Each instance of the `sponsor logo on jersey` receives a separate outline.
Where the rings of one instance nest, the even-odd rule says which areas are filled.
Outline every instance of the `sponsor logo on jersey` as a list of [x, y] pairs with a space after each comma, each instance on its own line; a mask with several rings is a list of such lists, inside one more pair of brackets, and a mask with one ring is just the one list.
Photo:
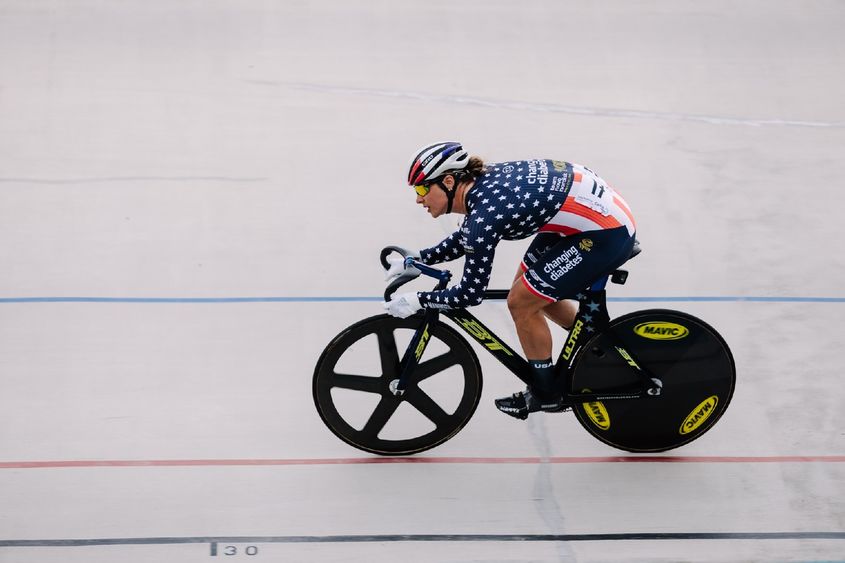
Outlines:
[[572, 166], [568, 162], [553, 160], [552, 165], [556, 174], [557, 174], [552, 180], [550, 191], [568, 193], [572, 186], [573, 181]]
[[468, 227], [462, 226], [460, 230], [460, 234], [459, 243], [463, 248], [465, 253], [474, 253], [474, 247], [470, 244], [469, 240], [470, 232]]
[[554, 289], [554, 286], [544, 281], [537, 273], [532, 270], [527, 270], [526, 275], [532, 279], [535, 284], [541, 287], [550, 289]]
[[679, 431], [681, 435], [685, 435], [694, 431], [702, 425], [710, 416], [715, 410], [718, 400], [718, 396], [714, 395], [704, 400], [697, 406], [693, 410], [685, 420], [681, 426]]
[[689, 335], [689, 329], [681, 325], [665, 321], [655, 321], [636, 325], [633, 330], [638, 335], [645, 338], [655, 340], [678, 340], [684, 338]]
[[548, 274], [552, 281], [556, 281], [583, 261], [583, 256], [575, 246], [573, 246], [563, 252], [557, 257], [547, 263], [544, 267], [544, 272]]
[[549, 174], [548, 165], [545, 161], [538, 160], [527, 161], [528, 172], [526, 176], [527, 183], [533, 185], [535, 184], [544, 185], [548, 182], [548, 178]]
[[579, 244], [579, 248], [584, 251], [589, 252], [593, 248], [594, 244], [594, 243], [591, 239], [587, 238], [584, 238]]

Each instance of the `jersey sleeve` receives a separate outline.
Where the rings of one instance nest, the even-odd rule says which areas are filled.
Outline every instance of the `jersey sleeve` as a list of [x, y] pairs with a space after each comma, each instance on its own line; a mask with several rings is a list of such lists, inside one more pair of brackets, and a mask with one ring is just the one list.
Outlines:
[[[445, 309], [462, 308], [477, 305], [482, 301], [484, 292], [490, 280], [495, 249], [501, 237], [501, 225], [498, 224], [503, 216], [480, 212], [468, 216], [463, 227], [459, 232], [458, 245], [465, 257], [464, 267], [461, 279], [458, 283], [444, 290], [418, 293], [422, 307]], [[483, 211], [494, 211], [492, 208]]]
[[461, 231], [457, 230], [449, 236], [433, 247], [427, 248], [420, 251], [421, 261], [425, 264], [432, 265], [457, 259], [464, 255], [464, 249], [461, 243]]

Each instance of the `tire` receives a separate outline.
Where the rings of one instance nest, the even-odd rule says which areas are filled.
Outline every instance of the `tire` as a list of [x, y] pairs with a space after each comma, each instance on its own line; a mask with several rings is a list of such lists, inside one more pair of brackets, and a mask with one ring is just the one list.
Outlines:
[[[329, 343], [317, 363], [313, 379], [313, 396], [317, 410], [326, 426], [339, 438], [355, 448], [378, 455], [407, 455], [421, 452], [442, 444], [460, 431], [471, 418], [481, 397], [482, 377], [477, 356], [468, 343], [453, 329], [438, 321], [431, 325], [428, 345], [403, 395], [399, 398], [391, 393], [389, 385], [400, 377], [399, 366], [406, 343], [397, 342], [399, 336], [409, 338], [423, 321], [422, 316], [399, 319], [386, 315], [379, 315], [361, 321], [344, 330]], [[345, 402], [340, 400], [339, 392], [346, 393]]]
[[663, 385], [660, 395], [631, 399], [611, 399], [575, 405], [573, 409], [581, 425], [596, 438], [613, 447], [630, 452], [660, 452], [679, 447], [696, 439], [712, 428], [728, 407], [734, 391], [736, 375], [735, 364], [728, 345], [715, 329], [696, 317], [679, 311], [655, 309], [635, 312], [613, 320], [606, 329], [589, 340], [579, 352], [574, 362], [571, 388], [573, 393], [596, 391], [637, 382], [637, 374], [613, 347], [621, 344], [640, 365], [662, 381]]

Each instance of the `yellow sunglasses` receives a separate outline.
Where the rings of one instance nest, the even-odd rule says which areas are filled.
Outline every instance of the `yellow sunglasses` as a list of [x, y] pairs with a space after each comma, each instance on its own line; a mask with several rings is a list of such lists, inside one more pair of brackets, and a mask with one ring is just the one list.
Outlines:
[[414, 189], [417, 194], [418, 195], [422, 197], [426, 196], [430, 191], [431, 188], [430, 185], [416, 185], [415, 184]]

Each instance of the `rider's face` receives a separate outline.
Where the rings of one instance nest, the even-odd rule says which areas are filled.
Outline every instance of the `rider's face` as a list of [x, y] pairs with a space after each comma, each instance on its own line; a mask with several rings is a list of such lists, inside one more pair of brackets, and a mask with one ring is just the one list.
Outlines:
[[[418, 204], [423, 205], [426, 210], [431, 216], [435, 218], [446, 213], [448, 205], [448, 198], [446, 193], [440, 186], [432, 184], [429, 191], [425, 196], [417, 195], [416, 200]], [[449, 176], [440, 181], [450, 189], [454, 189], [453, 179]]]

